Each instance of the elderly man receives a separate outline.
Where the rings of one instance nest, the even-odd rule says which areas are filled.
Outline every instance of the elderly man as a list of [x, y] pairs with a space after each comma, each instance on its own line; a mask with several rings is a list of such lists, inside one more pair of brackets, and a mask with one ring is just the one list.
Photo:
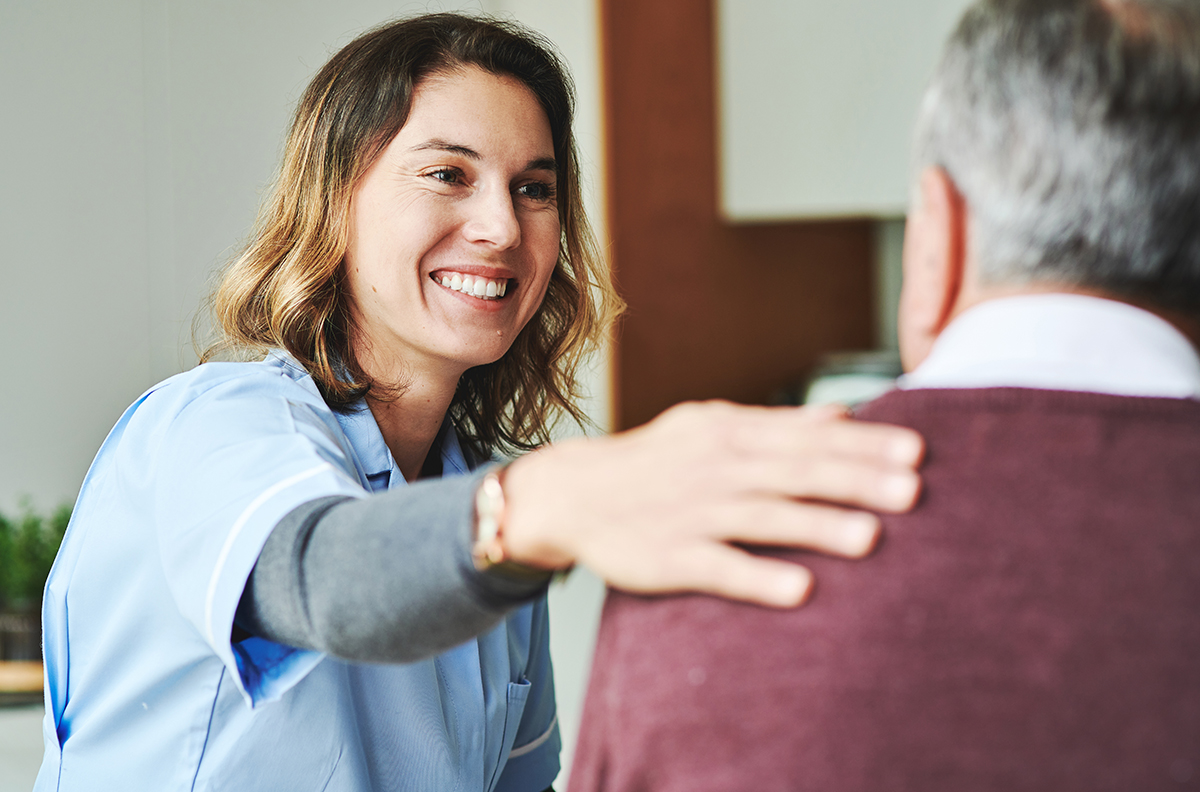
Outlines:
[[918, 174], [906, 240], [900, 331], [907, 376], [897, 390], [861, 410], [862, 417], [912, 425], [928, 438], [925, 499], [912, 515], [885, 518], [886, 543], [865, 563], [808, 558], [821, 585], [808, 607], [775, 612], [698, 597], [644, 599], [613, 592], [606, 606], [570, 792], [654, 790], [1146, 790], [1200, 787], [1200, 356], [1200, 2], [1159, 0], [983, 0], [966, 12], [926, 96], [917, 133]]

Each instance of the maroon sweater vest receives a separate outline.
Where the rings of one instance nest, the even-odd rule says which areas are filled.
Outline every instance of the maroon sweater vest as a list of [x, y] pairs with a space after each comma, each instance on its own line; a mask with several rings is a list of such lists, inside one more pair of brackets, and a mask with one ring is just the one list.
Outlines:
[[870, 560], [854, 562], [781, 551], [815, 570], [818, 588], [808, 607], [778, 611], [698, 596], [647, 598], [612, 592], [606, 602], [569, 792], [778, 790], [976, 792], [1200, 789], [1200, 402], [1018, 389], [895, 391], [861, 410], [863, 418], [913, 426], [927, 438], [922, 502], [912, 514], [885, 518], [885, 540]]

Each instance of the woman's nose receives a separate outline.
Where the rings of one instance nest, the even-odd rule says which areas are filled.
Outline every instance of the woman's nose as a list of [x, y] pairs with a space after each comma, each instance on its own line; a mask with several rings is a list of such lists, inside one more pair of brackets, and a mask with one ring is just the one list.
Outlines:
[[467, 218], [463, 230], [469, 241], [485, 243], [500, 250], [510, 249], [519, 246], [521, 239], [521, 228], [512, 194], [506, 190], [497, 190], [478, 191], [471, 199]]

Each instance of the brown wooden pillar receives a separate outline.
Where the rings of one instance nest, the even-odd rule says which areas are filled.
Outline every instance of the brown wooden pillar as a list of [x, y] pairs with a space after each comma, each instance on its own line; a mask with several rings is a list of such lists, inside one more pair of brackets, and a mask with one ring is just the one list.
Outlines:
[[[723, 398], [762, 404], [775, 390], [797, 379], [823, 351], [871, 347], [873, 323], [871, 226], [867, 221], [809, 222], [732, 226], [719, 217], [714, 10], [707, 0], [600, 0], [604, 41], [608, 214], [613, 258], [619, 285], [629, 305], [615, 348], [615, 421], [618, 429], [642, 423], [675, 402], [699, 398]], [[774, 178], [771, 151], [763, 150], [759, 170], [764, 184]], [[781, 92], [787, 89], [787, 75], [773, 75]]]

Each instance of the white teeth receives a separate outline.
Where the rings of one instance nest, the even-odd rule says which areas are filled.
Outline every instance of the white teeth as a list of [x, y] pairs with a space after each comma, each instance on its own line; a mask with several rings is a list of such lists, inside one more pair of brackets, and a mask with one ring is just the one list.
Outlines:
[[446, 288], [483, 299], [497, 299], [506, 295], [508, 279], [491, 279], [454, 273], [449, 275], [444, 274], [436, 281]]

